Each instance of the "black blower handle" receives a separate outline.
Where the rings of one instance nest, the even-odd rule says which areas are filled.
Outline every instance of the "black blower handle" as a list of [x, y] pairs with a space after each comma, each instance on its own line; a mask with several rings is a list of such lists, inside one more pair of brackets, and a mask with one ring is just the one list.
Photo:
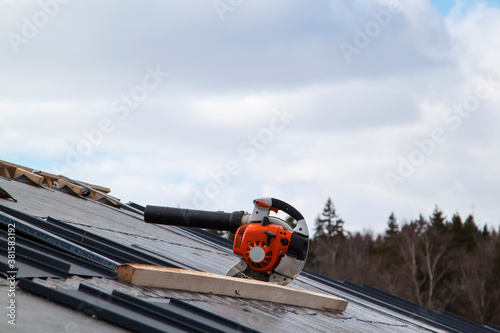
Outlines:
[[169, 225], [191, 227], [229, 231], [235, 233], [242, 223], [242, 218], [246, 213], [242, 211], [236, 211], [232, 213], [218, 212], [197, 210], [148, 205], [145, 209], [144, 214], [144, 221], [148, 223]]

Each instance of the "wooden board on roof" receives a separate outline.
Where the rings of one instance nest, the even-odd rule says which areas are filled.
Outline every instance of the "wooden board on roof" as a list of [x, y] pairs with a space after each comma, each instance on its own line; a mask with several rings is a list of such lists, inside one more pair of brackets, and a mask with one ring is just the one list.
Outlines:
[[217, 274], [165, 267], [137, 264], [124, 264], [117, 267], [118, 277], [128, 282], [143, 286], [190, 291], [257, 300], [266, 301], [321, 310], [337, 312], [342, 312], [346, 309], [348, 302], [341, 298], [335, 296], [302, 290], [261, 281], [231, 277]]

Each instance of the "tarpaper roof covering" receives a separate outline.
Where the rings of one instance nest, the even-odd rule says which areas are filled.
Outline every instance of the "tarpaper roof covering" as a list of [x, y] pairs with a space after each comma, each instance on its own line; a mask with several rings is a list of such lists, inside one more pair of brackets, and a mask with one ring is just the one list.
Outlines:
[[[25, 173], [17, 172], [19, 182], [15, 180], [16, 166], [3, 162], [4, 170], [0, 177], [0, 188], [10, 195], [0, 199], [0, 271], [7, 276], [12, 270], [7, 266], [8, 226], [15, 223], [16, 251], [16, 331], [77, 332], [120, 332], [124, 331], [153, 332], [334, 332], [500, 332], [499, 328], [492, 325], [482, 326], [441, 311], [431, 311], [368, 286], [360, 286], [347, 282], [334, 281], [305, 270], [290, 286], [299, 289], [335, 295], [347, 299], [349, 304], [345, 312], [341, 313], [314, 310], [274, 303], [174, 290], [142, 287], [116, 279], [115, 267], [123, 263], [140, 263], [188, 269], [223, 274], [240, 259], [232, 253], [230, 241], [203, 231], [144, 223], [140, 205], [125, 205], [108, 195], [110, 189], [49, 175], [51, 181], [32, 179], [30, 169], [24, 168]], [[9, 302], [10, 280], [0, 279], [0, 300], [3, 309]], [[13, 328], [4, 315], [0, 325], [1, 332]]]

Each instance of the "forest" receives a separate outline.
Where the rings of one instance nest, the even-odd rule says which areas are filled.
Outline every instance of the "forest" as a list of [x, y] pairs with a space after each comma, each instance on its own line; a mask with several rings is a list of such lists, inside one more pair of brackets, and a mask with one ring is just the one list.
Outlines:
[[348, 224], [338, 216], [332, 200], [328, 198], [323, 211], [318, 216], [315, 222], [314, 236], [311, 240], [308, 261], [306, 268], [333, 279], [350, 281], [359, 284], [366, 284], [385, 291], [433, 310], [442, 309], [482, 324], [500, 324], [500, 245], [499, 230], [477, 226], [471, 214], [464, 219], [457, 213], [448, 218], [437, 206], [428, 217], [421, 214], [418, 219], [400, 223], [393, 213], [388, 216], [387, 227], [384, 234], [376, 235], [371, 232], [347, 232], [343, 226]]

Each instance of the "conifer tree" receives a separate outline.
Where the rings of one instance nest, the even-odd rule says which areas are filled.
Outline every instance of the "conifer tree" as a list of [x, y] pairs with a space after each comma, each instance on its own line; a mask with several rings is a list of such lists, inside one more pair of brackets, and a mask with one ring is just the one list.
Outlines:
[[399, 227], [397, 223], [397, 220], [393, 212], [392, 212], [390, 216], [389, 215], [388, 225], [388, 229], [386, 229], [386, 235], [387, 237], [391, 237], [399, 233]]
[[473, 250], [476, 246], [476, 244], [477, 236], [479, 232], [474, 220], [474, 217], [471, 215], [469, 215], [463, 225], [462, 230], [462, 239], [463, 241], [467, 251], [469, 251]]
[[315, 225], [316, 225], [314, 237], [317, 238], [324, 238], [326, 235], [325, 231], [324, 222], [321, 220], [319, 214], [315, 221]]
[[322, 222], [323, 222], [326, 229], [326, 235], [330, 238], [332, 238], [334, 234], [335, 224], [334, 219], [339, 216], [336, 215], [336, 210], [331, 200], [331, 198], [328, 198], [322, 213], [322, 218], [320, 218]]
[[490, 236], [489, 231], [487, 225], [485, 224], [481, 233], [481, 237], [484, 239], [490, 238], [488, 237]]
[[452, 216], [451, 225], [453, 233], [457, 235], [461, 233], [460, 232], [462, 228], [462, 222], [461, 218], [458, 213], [456, 213]]
[[338, 236], [343, 239], [344, 237], [345, 239], [344, 230], [344, 223], [343, 219], [337, 219], [335, 222], [335, 229], [334, 227], [335, 232], [334, 236]]
[[430, 221], [431, 226], [435, 228], [436, 230], [440, 232], [444, 232], [446, 228], [445, 223], [445, 221], [446, 217], [445, 217], [443, 212], [436, 206], [431, 217], [429, 223]]
[[325, 237], [332, 238], [336, 236], [344, 237], [344, 232], [343, 228], [344, 222], [342, 219], [337, 219], [338, 215], [336, 214], [336, 210], [331, 198], [328, 198], [322, 213], [316, 220], [316, 230], [315, 237]]
[[451, 246], [454, 247], [459, 247], [462, 245], [463, 241], [463, 230], [462, 232], [463, 225], [462, 220], [459, 214], [455, 213], [452, 217], [451, 222], [451, 226], [450, 226], [453, 237]]

